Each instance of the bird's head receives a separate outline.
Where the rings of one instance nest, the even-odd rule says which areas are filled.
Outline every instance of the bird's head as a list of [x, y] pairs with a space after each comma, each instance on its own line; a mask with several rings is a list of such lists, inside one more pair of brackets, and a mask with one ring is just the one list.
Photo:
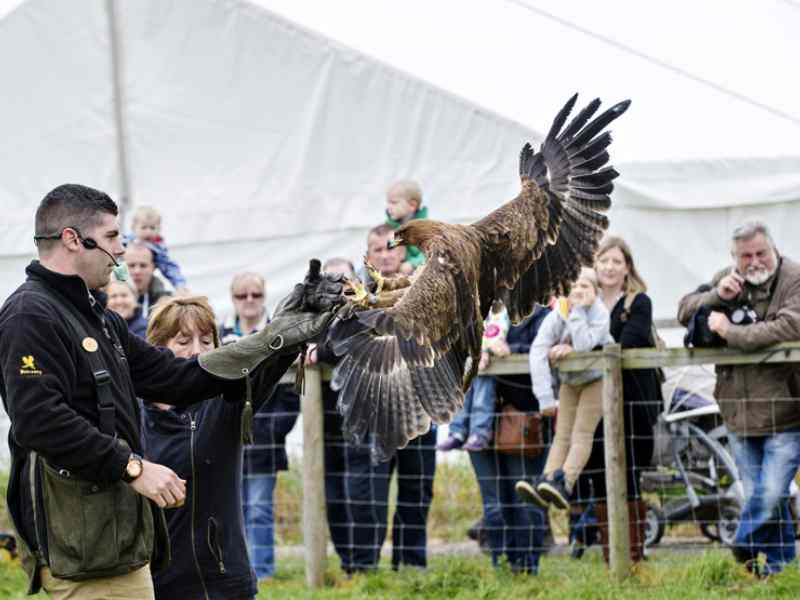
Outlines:
[[426, 219], [416, 219], [408, 222], [401, 226], [394, 232], [394, 236], [388, 240], [387, 245], [390, 249], [400, 246], [421, 246], [427, 241], [440, 235], [441, 223]]

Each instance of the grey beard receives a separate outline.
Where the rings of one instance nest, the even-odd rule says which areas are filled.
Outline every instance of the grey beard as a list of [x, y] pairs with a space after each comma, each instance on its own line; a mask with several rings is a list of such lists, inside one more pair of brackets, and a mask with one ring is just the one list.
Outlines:
[[752, 285], [759, 286], [763, 284], [771, 278], [775, 271], [759, 270], [758, 271], [748, 272], [744, 275], [745, 280]]

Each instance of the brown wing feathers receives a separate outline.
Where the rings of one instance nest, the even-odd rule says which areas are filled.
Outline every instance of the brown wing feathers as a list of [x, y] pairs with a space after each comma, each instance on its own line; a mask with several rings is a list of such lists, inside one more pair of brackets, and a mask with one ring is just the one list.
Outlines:
[[555, 228], [557, 232], [555, 244], [539, 245], [533, 252], [540, 255], [524, 272], [508, 295], [510, 300], [509, 313], [513, 321], [517, 322], [531, 312], [536, 302], [545, 303], [551, 295], [568, 293], [571, 282], [577, 277], [581, 265], [591, 265], [598, 244], [608, 225], [608, 218], [599, 212], [609, 209], [613, 181], [618, 175], [617, 171], [606, 165], [610, 157], [606, 149], [611, 142], [611, 134], [602, 130], [626, 110], [631, 101], [620, 102], [595, 118], [600, 105], [599, 99], [593, 100], [564, 127], [577, 98], [576, 94], [565, 105], [557, 116], [538, 153], [533, 154], [529, 144], [523, 148], [520, 164], [523, 191], [533, 180], [548, 202], [549, 231]]
[[369, 443], [375, 459], [385, 460], [415, 437], [429, 430], [431, 422], [446, 423], [463, 404], [463, 392], [476, 372], [483, 328], [481, 316], [497, 296], [505, 299], [512, 321], [519, 322], [533, 310], [535, 302], [544, 302], [554, 293], [567, 293], [582, 264], [589, 265], [609, 220], [600, 212], [608, 209], [616, 171], [608, 166], [611, 135], [603, 130], [627, 109], [630, 101], [620, 102], [596, 117], [601, 101], [593, 100], [567, 123], [577, 99], [576, 93], [559, 112], [538, 153], [527, 143], [520, 153], [521, 194], [470, 227], [422, 221], [416, 231], [427, 230], [429, 243], [420, 244], [429, 261], [400, 301], [393, 308], [365, 311], [352, 318], [335, 322], [328, 335], [334, 353], [341, 357], [330, 386], [339, 392], [339, 408], [344, 418], [345, 435], [352, 440]]
[[329, 333], [333, 351], [342, 357], [334, 372], [331, 387], [339, 392], [339, 409], [344, 419], [345, 434], [350, 440], [369, 444], [375, 460], [387, 460], [397, 448], [402, 448], [411, 440], [429, 430], [431, 422], [443, 423], [450, 420], [463, 403], [462, 381], [466, 356], [474, 347], [479, 354], [482, 327], [475, 328], [476, 309], [463, 270], [443, 258], [431, 255], [420, 276], [401, 301], [393, 309], [364, 311], [355, 318], [335, 323]]

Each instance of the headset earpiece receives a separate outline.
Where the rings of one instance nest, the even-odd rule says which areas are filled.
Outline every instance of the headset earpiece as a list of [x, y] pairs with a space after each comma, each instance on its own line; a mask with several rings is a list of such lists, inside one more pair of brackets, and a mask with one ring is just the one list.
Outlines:
[[90, 238], [83, 238], [79, 236], [79, 238], [84, 248], [88, 250], [96, 249], [98, 247], [97, 243], [94, 239]]

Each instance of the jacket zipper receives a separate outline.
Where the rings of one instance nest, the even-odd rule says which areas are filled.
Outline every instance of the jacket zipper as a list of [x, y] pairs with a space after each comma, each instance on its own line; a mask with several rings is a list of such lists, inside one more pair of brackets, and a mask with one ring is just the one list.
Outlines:
[[[214, 517], [210, 517], [208, 520], [207, 539], [208, 546], [211, 553], [217, 560], [220, 573], [224, 575], [226, 571], [224, 563], [222, 544], [219, 541], [219, 525]], [[212, 525], [213, 527], [213, 537], [212, 534]]]
[[194, 488], [192, 491], [191, 524], [190, 531], [193, 556], [199, 579], [202, 586], [205, 599], [209, 600], [208, 592], [204, 581], [197, 554], [195, 533], [196, 527], [197, 491], [197, 477], [195, 465], [194, 442], [194, 433], [196, 429], [196, 422], [193, 415], [191, 416], [190, 429], [190, 454], [192, 474], [192, 484]]

